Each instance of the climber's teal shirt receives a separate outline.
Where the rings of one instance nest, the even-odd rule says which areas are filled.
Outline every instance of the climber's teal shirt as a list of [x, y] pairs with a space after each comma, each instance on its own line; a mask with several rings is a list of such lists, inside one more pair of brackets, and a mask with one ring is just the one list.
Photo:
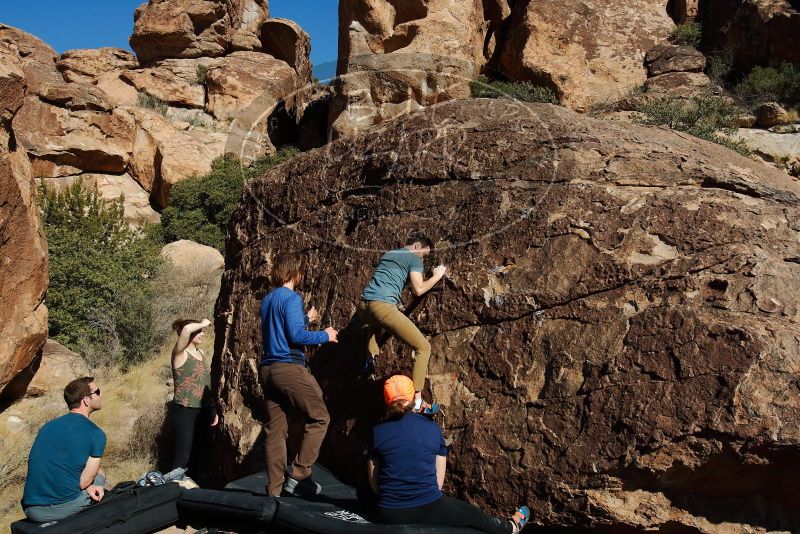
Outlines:
[[380, 301], [392, 304], [398, 304], [410, 272], [424, 273], [424, 267], [421, 259], [407, 248], [402, 248], [387, 252], [382, 256], [371, 279], [362, 293], [361, 299], [365, 301]]

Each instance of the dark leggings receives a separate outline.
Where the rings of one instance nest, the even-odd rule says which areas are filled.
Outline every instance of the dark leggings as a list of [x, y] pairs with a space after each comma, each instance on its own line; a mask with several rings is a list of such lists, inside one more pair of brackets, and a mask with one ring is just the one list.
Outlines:
[[507, 534], [513, 532], [513, 527], [509, 519], [503, 520], [495, 518], [485, 513], [480, 509], [463, 501], [447, 496], [443, 496], [438, 500], [424, 506], [403, 509], [377, 508], [376, 516], [379, 522], [391, 524], [412, 524], [435, 525], [458, 527], [469, 527], [492, 534]]
[[186, 407], [178, 404], [172, 404], [172, 419], [175, 436], [175, 451], [172, 469], [181, 468], [187, 468], [190, 459], [196, 426], [200, 415], [207, 412], [207, 409]]

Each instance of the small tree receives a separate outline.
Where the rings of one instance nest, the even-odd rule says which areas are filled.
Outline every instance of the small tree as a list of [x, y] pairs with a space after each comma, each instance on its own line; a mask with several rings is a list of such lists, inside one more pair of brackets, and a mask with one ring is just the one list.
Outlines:
[[523, 102], [559, 104], [559, 100], [553, 91], [549, 88], [535, 85], [529, 82], [506, 82], [495, 80], [489, 80], [486, 76], [482, 76], [470, 83], [471, 95], [474, 98], [505, 98], [518, 100]]
[[39, 198], [48, 246], [50, 281], [46, 300], [49, 310], [49, 324], [50, 336], [74, 350], [102, 360], [89, 362], [127, 365], [143, 359], [153, 349], [152, 292], [149, 280], [160, 266], [159, 246], [140, 231], [130, 228], [123, 218], [123, 198], [108, 202], [101, 197], [96, 187], [87, 187], [80, 179], [60, 192], [41, 184]]
[[741, 109], [722, 98], [710, 95], [699, 95], [689, 100], [673, 97], [666, 97], [648, 101], [636, 109], [643, 115], [638, 122], [648, 125], [664, 125], [674, 130], [682, 131], [703, 139], [723, 145], [744, 155], [750, 155], [750, 150], [743, 141], [733, 141], [727, 137], [719, 134], [732, 134], [736, 129], [736, 120], [741, 113]]
[[735, 87], [735, 92], [739, 99], [747, 105], [755, 107], [762, 103], [771, 101], [785, 103], [800, 97], [800, 67], [789, 63], [783, 63], [778, 67], [754, 67], [742, 81]]
[[686, 45], [694, 47], [698, 47], [700, 43], [702, 34], [702, 28], [700, 24], [695, 22], [688, 22], [676, 26], [672, 31], [669, 37], [671, 42], [680, 45]]
[[187, 239], [216, 248], [223, 252], [225, 237], [232, 213], [241, 195], [245, 183], [250, 179], [264, 173], [268, 169], [295, 156], [300, 151], [293, 147], [284, 147], [275, 155], [265, 156], [257, 160], [250, 166], [245, 166], [236, 158], [230, 155], [221, 156], [212, 162], [212, 170], [204, 176], [185, 179], [177, 183], [170, 191], [169, 205], [162, 213], [163, 236], [166, 242]]

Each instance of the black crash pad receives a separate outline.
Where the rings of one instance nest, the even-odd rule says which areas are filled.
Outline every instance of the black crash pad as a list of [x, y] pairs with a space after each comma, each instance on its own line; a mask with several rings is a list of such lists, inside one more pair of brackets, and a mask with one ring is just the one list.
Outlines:
[[[356, 489], [338, 480], [330, 471], [319, 465], [313, 467], [313, 479], [323, 486], [322, 493], [314, 498], [282, 497], [276, 498], [277, 508], [272, 524], [277, 532], [297, 533], [348, 534], [370, 533], [379, 534], [406, 534], [419, 533], [442, 534], [478, 534], [479, 530], [450, 527], [415, 525], [389, 525], [372, 523], [369, 519], [369, 508], [358, 501]], [[228, 483], [226, 489], [265, 494], [266, 473], [262, 472]]]
[[63, 520], [45, 523], [37, 523], [27, 520], [17, 521], [11, 525], [12, 534], [66, 534], [89, 533], [139, 534], [155, 531], [172, 525], [178, 521], [177, 502], [182, 489], [177, 483], [171, 482], [160, 486], [146, 487], [131, 487], [125, 490], [117, 489], [109, 491], [101, 502], [93, 505], [79, 513]]
[[214, 490], [197, 488], [183, 491], [177, 505], [181, 522], [186, 523], [232, 530], [236, 532], [253, 529], [258, 530], [270, 524], [275, 514], [277, 503], [275, 499], [267, 496], [262, 492], [258, 494], [241, 490]]

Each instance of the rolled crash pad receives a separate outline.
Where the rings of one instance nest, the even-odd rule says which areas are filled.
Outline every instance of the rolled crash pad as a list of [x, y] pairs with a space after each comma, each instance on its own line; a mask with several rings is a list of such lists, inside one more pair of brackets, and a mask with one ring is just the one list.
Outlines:
[[276, 509], [276, 502], [274, 498], [256, 494], [246, 491], [198, 489], [183, 490], [178, 503], [178, 510], [181, 521], [191, 524], [197, 523], [207, 527], [231, 528], [252, 527], [256, 528], [268, 525], [273, 519]]
[[11, 525], [12, 534], [61, 534], [94, 533], [137, 534], [155, 531], [172, 525], [178, 521], [177, 501], [181, 493], [181, 488], [175, 481], [160, 486], [120, 488], [107, 492], [103, 500], [66, 519], [45, 523], [38, 523], [27, 520], [17, 521]]

